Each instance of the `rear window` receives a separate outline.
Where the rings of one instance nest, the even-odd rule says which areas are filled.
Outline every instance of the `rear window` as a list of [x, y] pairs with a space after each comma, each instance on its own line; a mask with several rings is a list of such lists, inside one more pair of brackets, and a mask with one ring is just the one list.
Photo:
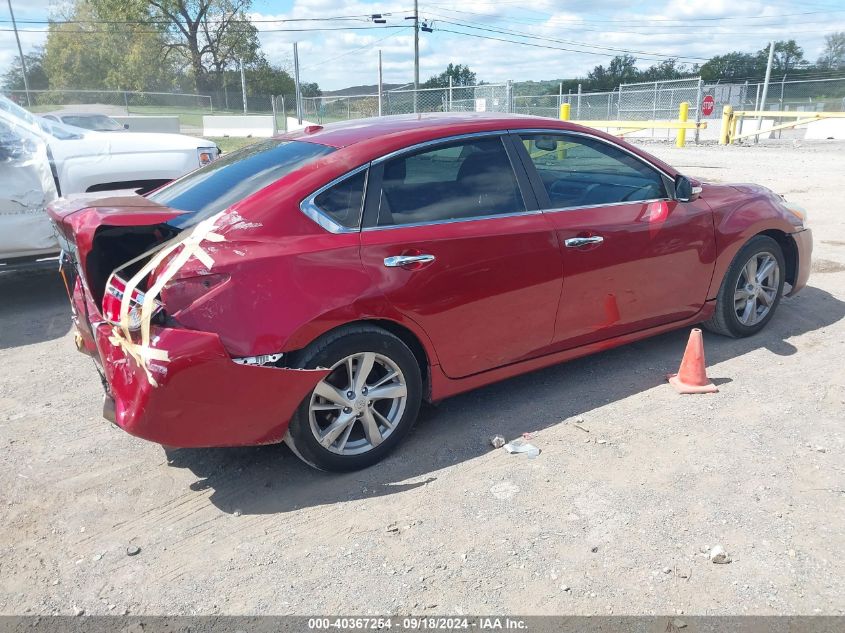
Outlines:
[[98, 131], [118, 131], [125, 128], [115, 120], [109, 117], [101, 115], [86, 115], [82, 116], [66, 115], [61, 118], [63, 123], [77, 127]]
[[317, 207], [339, 224], [347, 228], [357, 228], [360, 223], [363, 204], [364, 190], [366, 182], [366, 171], [361, 171], [356, 174], [340, 182], [316, 196], [313, 202]]
[[222, 157], [209, 165], [178, 179], [146, 197], [159, 204], [189, 213], [172, 220], [169, 224], [178, 228], [188, 228], [227, 208], [312, 161], [333, 151], [333, 148], [319, 144], [271, 139], [257, 143]]

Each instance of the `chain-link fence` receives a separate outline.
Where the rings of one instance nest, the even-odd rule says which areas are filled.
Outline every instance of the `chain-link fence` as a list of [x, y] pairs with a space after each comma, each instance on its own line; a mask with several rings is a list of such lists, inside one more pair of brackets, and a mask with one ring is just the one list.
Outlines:
[[[606, 92], [563, 92], [529, 95], [524, 92], [537, 89], [537, 83], [508, 83], [434, 88], [389, 90], [382, 93], [350, 96], [328, 95], [301, 98], [302, 119], [310, 122], [325, 123], [384, 115], [435, 112], [509, 112], [558, 118], [562, 103], [570, 103], [570, 118], [575, 121], [594, 120], [676, 120], [681, 102], [690, 103], [690, 120], [718, 119], [726, 105], [745, 110], [762, 110], [763, 82], [707, 83], [696, 77], [678, 80], [625, 84]], [[193, 134], [202, 133], [202, 116], [210, 114], [277, 114], [278, 130], [288, 129], [288, 118], [297, 116], [295, 96], [248, 95], [245, 108], [241, 90], [230, 87], [213, 94], [194, 94], [124, 91], [65, 90], [30, 90], [31, 109], [36, 112], [72, 109], [115, 115], [175, 115], [179, 117], [182, 131]], [[772, 110], [845, 111], [845, 77], [826, 79], [798, 80], [779, 79], [770, 83], [765, 108]], [[4, 93], [22, 105], [27, 106], [26, 92], [15, 90]], [[712, 96], [716, 107], [704, 115], [701, 105], [706, 96]]]
[[212, 99], [210, 95], [175, 93], [123, 91], [89, 90], [30, 90], [28, 96], [25, 90], [11, 90], [4, 93], [12, 100], [36, 112], [66, 109], [70, 106], [87, 106], [81, 109], [95, 111], [104, 114], [122, 115], [141, 114], [148, 110], [153, 110], [164, 114], [177, 113], [184, 110], [197, 110], [209, 113], [213, 111]]
[[620, 85], [618, 91], [617, 112], [616, 117], [620, 120], [655, 120], [676, 118], [681, 103], [686, 102], [690, 104], [690, 113], [698, 111], [702, 96], [703, 83], [700, 78], [628, 84]]
[[[440, 88], [404, 89], [395, 89], [386, 91], [382, 94], [380, 107], [378, 94], [346, 96], [326, 96], [302, 98], [302, 115], [304, 119], [320, 123], [324, 123], [383, 115], [394, 115], [415, 113], [483, 111], [500, 112], [512, 111], [509, 105], [510, 87], [506, 84], [484, 84], [476, 86], [457, 86]], [[281, 108], [277, 101], [277, 112]]]
[[[770, 82], [765, 106], [765, 110], [832, 111], [845, 111], [845, 78], [798, 80], [789, 81], [785, 79]], [[764, 109], [762, 102], [764, 82], [746, 82], [741, 84], [716, 84], [708, 87], [714, 90], [717, 103], [731, 104], [735, 109], [752, 110]]]
[[685, 101], [690, 103], [690, 111], [694, 113], [698, 108], [704, 93], [704, 85], [700, 78], [692, 78], [620, 85], [616, 90], [603, 92], [573, 92], [530, 96], [524, 95], [514, 97], [514, 112], [551, 117], [559, 116], [560, 105], [565, 103], [570, 104], [570, 119], [575, 120], [640, 120], [676, 118], [680, 104]]

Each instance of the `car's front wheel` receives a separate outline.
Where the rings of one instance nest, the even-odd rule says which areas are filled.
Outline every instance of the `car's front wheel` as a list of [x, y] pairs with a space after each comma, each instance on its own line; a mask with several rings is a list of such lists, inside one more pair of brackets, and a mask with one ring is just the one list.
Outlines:
[[773, 238], [759, 234], [753, 238], [738, 252], [724, 278], [718, 295], [714, 315], [702, 326], [717, 333], [736, 338], [750, 336], [760, 331], [773, 316], [783, 293], [785, 270], [785, 262], [781, 246]]
[[418, 414], [422, 391], [422, 382], [420, 368], [411, 350], [397, 337], [383, 329], [367, 326], [354, 326], [338, 330], [314, 342], [299, 354], [297, 366], [310, 369], [324, 367], [332, 370], [302, 402], [293, 417], [285, 440], [295, 454], [311, 465], [325, 470], [344, 471], [360, 469], [381, 460], [398, 444], [413, 424]]

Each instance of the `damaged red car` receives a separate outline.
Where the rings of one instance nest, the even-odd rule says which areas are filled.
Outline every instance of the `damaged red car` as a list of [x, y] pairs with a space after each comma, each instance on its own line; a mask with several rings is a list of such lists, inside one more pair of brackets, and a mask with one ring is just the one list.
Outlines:
[[313, 466], [334, 470], [360, 469], [381, 459], [398, 444], [414, 422], [422, 400], [434, 401], [519, 374], [695, 323], [731, 337], [754, 335], [772, 318], [783, 294], [799, 292], [809, 276], [812, 241], [803, 210], [761, 186], [700, 183], [622, 139], [566, 122], [526, 116], [467, 114], [393, 117], [314, 127], [253, 144], [146, 195], [62, 199], [49, 209], [63, 247], [63, 271], [71, 298], [79, 348], [94, 357], [103, 377], [106, 417], [133, 435], [174, 447], [244, 446], [286, 441], [297, 455]]

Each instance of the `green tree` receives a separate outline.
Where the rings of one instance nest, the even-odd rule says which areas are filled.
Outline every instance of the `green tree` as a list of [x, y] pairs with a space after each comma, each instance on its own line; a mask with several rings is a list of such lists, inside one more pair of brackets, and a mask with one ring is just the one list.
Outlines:
[[660, 81], [678, 79], [693, 73], [693, 69], [684, 64], [679, 64], [677, 59], [671, 58], [654, 64], [639, 74], [639, 81]]
[[[38, 46], [31, 52], [24, 54], [27, 72], [28, 85], [31, 90], [47, 89], [49, 85], [47, 76], [43, 66], [44, 49]], [[20, 56], [15, 56], [9, 69], [3, 76], [2, 85], [5, 90], [23, 90], [25, 86]]]
[[247, 67], [263, 71], [257, 30], [247, 17], [252, 0], [72, 0], [61, 19], [51, 23], [46, 47], [45, 68], [52, 88], [73, 87], [96, 88], [166, 89], [176, 87], [209, 91], [220, 89], [225, 71], [237, 69], [241, 62]]
[[111, 7], [100, 0], [77, 0], [60, 19], [50, 23], [44, 54], [43, 66], [51, 89], [73, 88], [86, 89], [124, 89], [139, 90], [166, 89], [172, 86], [175, 79], [175, 67], [165, 48], [164, 32], [154, 24], [144, 23], [147, 15], [144, 5], [137, 0], [121, 1], [113, 0]]
[[318, 97], [323, 95], [322, 91], [319, 86], [316, 82], [306, 82], [300, 84], [300, 91], [303, 97]]
[[[795, 39], [776, 41], [774, 46], [773, 65], [773, 73], [780, 75], [786, 74], [798, 67], [808, 64], [804, 58], [804, 53], [802, 48], [798, 46]], [[758, 62], [762, 67], [764, 73], [767, 64], [769, 49], [768, 45], [757, 52], [757, 58]]]
[[589, 85], [588, 90], [614, 90], [619, 84], [635, 82], [639, 79], [640, 74], [636, 66], [636, 58], [626, 54], [616, 56], [613, 58], [607, 68], [602, 65], [596, 66], [593, 70], [588, 73], [587, 80]]
[[423, 88], [445, 88], [449, 86], [451, 77], [453, 86], [457, 87], [462, 86], [469, 86], [476, 85], [476, 73], [470, 70], [469, 66], [460, 64], [454, 65], [450, 62], [445, 71], [437, 75], [431, 77], [420, 86]]
[[704, 81], [721, 81], [726, 82], [749, 79], [755, 79], [762, 76], [765, 71], [766, 60], [762, 59], [762, 66], [760, 57], [737, 51], [725, 54], [714, 56], [700, 67], [700, 75]]
[[[249, 67], [259, 61], [259, 42], [257, 28], [249, 21], [247, 13], [251, 6], [251, 0], [140, 0], [147, 5], [149, 17], [165, 24], [167, 50], [176, 52], [185, 64], [197, 90], [206, 91], [220, 87], [223, 72], [237, 67], [240, 62]], [[119, 2], [122, 0], [103, 0], [110, 2]]]
[[841, 31], [828, 34], [825, 37], [825, 46], [822, 54], [817, 63], [819, 67], [832, 70], [845, 69], [845, 31]]
[[295, 91], [295, 81], [281, 66], [270, 64], [262, 54], [259, 59], [246, 73], [246, 83], [250, 94], [263, 95], [293, 95]]

